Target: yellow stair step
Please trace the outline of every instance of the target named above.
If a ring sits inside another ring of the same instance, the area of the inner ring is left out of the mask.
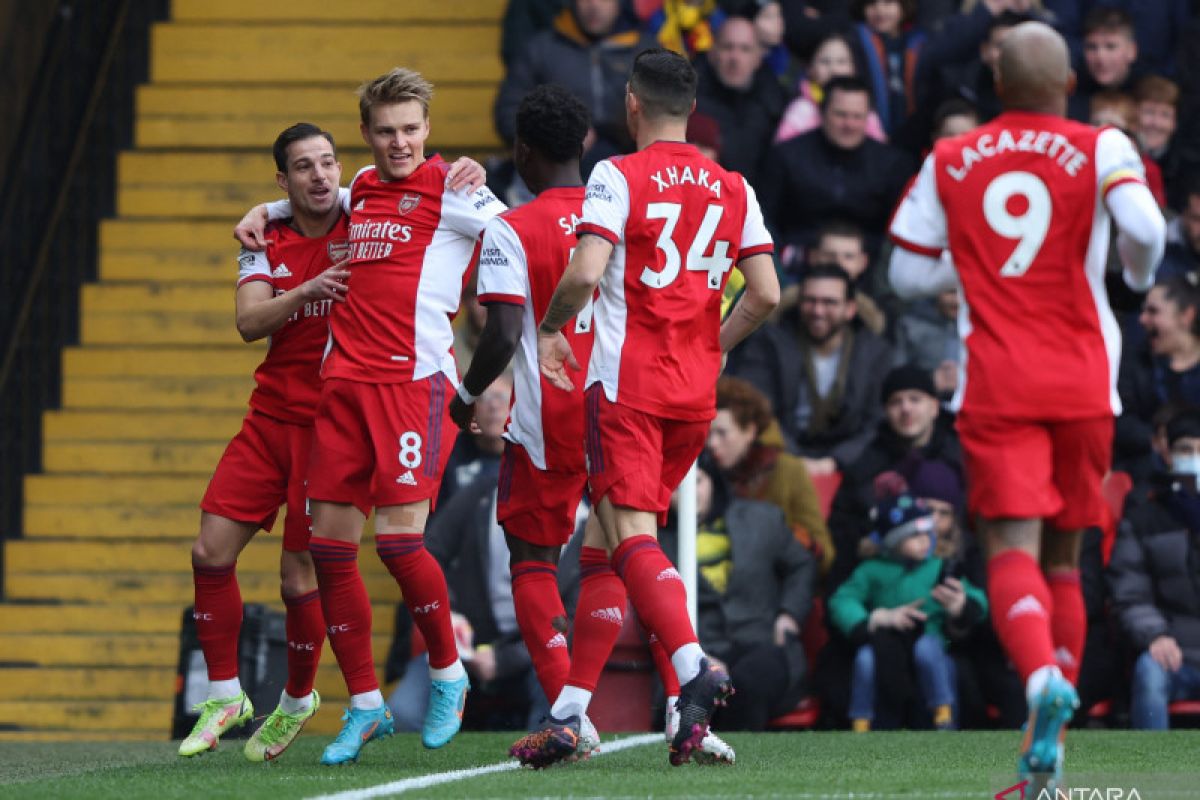
[[[269,148],[281,131],[297,121],[297,115],[331,134],[336,142],[361,142],[360,119],[353,93],[338,92],[339,106],[328,111],[308,107],[298,100],[293,107],[273,113],[236,100],[230,109],[254,109],[253,115],[232,110],[194,113],[171,111],[161,115],[141,110],[135,122],[135,143],[141,148]],[[431,133],[426,150],[446,151],[444,155],[459,149],[500,148],[502,144],[495,130],[490,111],[495,100],[496,86],[448,88],[436,94],[430,107]],[[253,185],[261,194],[264,175],[272,173],[256,172],[251,174],[256,180]],[[343,180],[348,182],[355,172],[349,170],[351,165],[343,162]],[[228,186],[231,190],[252,185],[247,183]],[[275,89],[277,95],[290,96]]]
[[[222,245],[220,251],[210,252],[196,250],[187,252],[173,251],[135,251],[104,249],[100,253],[99,278],[106,282],[161,282],[174,284],[215,285],[233,292],[238,276],[236,262],[238,247],[231,237],[228,243]],[[235,221],[231,220],[227,229],[231,231]]]
[[[230,259],[236,259],[236,243],[232,235],[233,228],[238,220],[219,221],[135,220],[125,219],[107,219],[100,223],[100,249],[102,253],[121,251],[135,251],[159,255],[166,251],[173,251],[171,254],[200,252],[206,254],[217,254],[227,265]]]
[[[220,347],[155,347],[133,346],[120,347],[102,346],[65,348],[63,352],[63,369],[66,380],[87,377],[218,376],[235,377],[251,375],[266,355],[266,341],[260,341],[249,344]],[[233,289],[227,289],[228,294],[232,297]]]
[[[176,668],[178,664],[179,640],[178,633],[133,636],[6,634],[0,635],[0,652],[17,655],[6,657],[11,662],[21,661],[31,664],[66,667],[141,667]],[[372,637],[373,660],[379,665],[386,657],[391,638],[390,631],[382,633],[382,625],[377,623]],[[329,658],[328,664],[335,664],[327,640],[321,661]],[[377,622],[392,625],[392,617]]]
[[[243,377],[214,376],[209,378],[193,376],[131,377],[79,377],[65,383],[63,390],[63,404],[72,408],[151,409],[193,409],[244,411],[254,386],[253,375],[247,372]]]
[[[43,418],[43,441],[159,441],[167,438],[176,441],[225,442],[232,438],[241,427],[244,412],[240,410],[211,412],[193,410],[178,412],[150,410],[130,411],[65,409],[45,412]],[[73,373],[68,372],[68,383],[74,380]]]
[[[6,578],[6,597],[17,600],[55,600],[82,602],[103,598],[109,602],[178,603],[181,608],[191,603],[194,596],[191,573],[149,574],[130,572],[102,575],[72,573],[50,574],[9,573]],[[248,573],[238,577],[243,601],[249,603],[268,603],[279,598],[279,582],[277,573]],[[388,603],[399,601],[399,589],[389,573],[371,574],[364,570],[363,578],[373,602]],[[0,652],[20,652],[11,650],[0,650]],[[0,647],[5,645],[0,636]],[[121,664],[142,662],[130,661]]]
[[[172,19],[179,21],[255,21],[275,24],[279,19],[343,23],[352,21],[373,22],[380,20],[397,21],[496,21],[503,15],[504,4],[495,0],[456,0],[452,3],[431,4],[426,0],[357,0],[353,3],[330,3],[326,0],[261,0],[253,5],[237,0],[175,0],[172,4]]]
[[[180,186],[184,185],[241,184],[255,186],[266,198],[282,194],[274,180],[276,168],[268,145],[245,151],[220,151],[212,152],[127,150],[118,154],[118,182],[120,186],[153,185]],[[171,109],[180,114],[198,113],[219,101],[248,98],[261,102],[279,95],[278,91],[269,92],[258,87],[244,88],[145,84],[137,88],[137,103],[142,112],[161,115]],[[287,97],[309,98],[294,107],[309,109],[314,98],[321,95],[338,96],[332,91],[306,87],[296,87],[286,93]],[[344,170],[351,169],[346,157],[364,158],[362,150],[346,152],[346,145],[338,141],[340,159]],[[344,111],[348,96],[353,103],[353,87],[339,98],[339,112]],[[254,108],[243,113],[255,114]]]
[[[47,444],[44,450],[44,469],[54,472],[141,473],[151,472],[172,473],[186,473],[210,475],[225,447],[224,443],[159,443],[121,442],[69,443],[58,442]]]
[[[142,474],[138,475],[60,474],[27,474],[23,482],[27,516],[34,509],[40,513],[46,507],[62,508],[79,518],[81,507],[120,505],[194,505],[199,503],[216,464],[215,460],[205,472],[187,475]]]
[[[129,730],[85,730],[43,729],[45,730],[0,730],[0,743],[55,742],[121,742],[166,741],[169,737],[169,729],[163,731]]]
[[[503,76],[499,53],[500,31],[498,24],[460,23],[437,25],[396,25],[389,20],[388,24],[336,25],[267,24],[259,26],[213,23],[161,23],[153,26],[151,42],[151,81],[166,83],[244,83],[265,84],[311,83],[317,74],[324,83],[358,83],[383,73],[399,64],[418,71],[434,84],[454,82],[495,85]]]
[[[84,700],[91,701],[114,700],[161,700],[172,696],[176,673],[175,668],[155,667],[113,668],[45,667],[27,668],[0,668],[0,701],[29,700]]]
[[[232,305],[227,312],[188,312],[144,311],[123,313],[91,312],[82,315],[82,343],[86,345],[112,344],[121,345],[135,345],[151,343],[158,345],[227,345],[243,343],[234,326],[234,314]]]
[[[175,285],[163,282],[152,283],[111,285],[91,283],[83,286],[81,296],[83,313],[107,313],[131,311],[209,312],[227,314],[227,325],[234,326],[236,289],[233,285],[221,287],[215,286]]]
[[[117,208],[120,215],[131,218],[187,219],[212,219],[227,220],[230,233],[229,245],[231,256],[236,259],[237,245],[232,236],[233,227],[251,207],[259,203],[284,198],[278,190],[270,191],[256,184],[202,184],[197,186],[177,186],[173,188],[168,185],[120,186],[117,193]],[[347,181],[354,176],[350,173],[345,177]]]
[[[104,505],[83,509],[78,506],[41,505],[26,505],[24,521],[26,535],[29,539],[40,538],[96,537],[107,540],[120,539],[179,539],[189,543],[197,535],[200,518],[199,501],[208,482],[207,475],[199,485],[200,492],[187,505],[163,505],[155,499],[154,504]],[[282,534],[283,517],[282,513],[276,521],[272,534],[267,537],[277,548]],[[23,543],[19,540],[13,540],[13,547]]]
[[[0,633],[110,633],[115,632],[139,634],[179,631],[182,610],[175,605],[105,604],[28,604],[0,603]],[[0,686],[5,682],[0,677]]]
[[[50,700],[32,700],[0,701],[0,727],[19,726],[26,729],[52,729],[68,727],[78,730],[98,730],[121,729],[151,732],[158,730],[169,731],[173,709],[172,699],[156,700],[130,700],[117,703]]]

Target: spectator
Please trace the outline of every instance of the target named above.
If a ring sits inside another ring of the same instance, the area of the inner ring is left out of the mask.
[[[1147,294],[1139,320],[1139,336],[1127,336],[1134,341],[1123,351],[1118,384],[1123,411],[1116,424],[1115,457],[1118,465],[1138,477],[1146,474],[1148,461],[1152,457],[1153,419],[1160,408],[1167,405],[1200,405],[1200,292],[1194,284],[1195,278],[1177,275],[1158,283]]]
[[[821,226],[835,219],[848,219],[868,232],[869,250],[874,253],[897,198],[915,168],[910,157],[902,151],[868,138],[865,131],[871,107],[869,88],[858,78],[843,76],[830,79],[822,98],[820,128],[773,146],[767,158],[771,169],[764,170],[760,196],[764,211],[778,235],[777,243],[803,249],[812,245]]]
[[[795,82],[795,74],[797,70],[797,61],[784,43],[785,31],[785,23],[780,1],[772,0],[749,0],[747,6],[753,10],[753,19],[757,36],[765,52],[764,60],[769,69],[780,81],[783,86],[792,86]]]
[[[1167,194],[1167,206],[1177,210],[1187,201],[1182,198],[1184,187],[1181,181],[1181,172],[1178,148],[1174,146],[1174,138],[1177,126],[1177,108],[1180,97],[1179,86],[1168,79],[1155,75],[1148,75],[1137,82],[1134,91],[1137,124],[1135,128],[1140,149],[1144,156],[1153,160],[1161,170]]]
[[[1091,95],[1100,90],[1131,91],[1137,77],[1133,68],[1139,54],[1133,20],[1124,10],[1110,6],[1096,6],[1085,17],[1083,25],[1084,68],[1075,91],[1069,101],[1069,117],[1086,121],[1089,117]]]
[[[866,77],[870,84],[875,106],[889,137],[895,137],[914,109],[917,96],[913,81],[920,49],[925,39],[924,33],[911,27],[917,8],[917,0],[856,0],[852,5],[852,15],[860,21],[856,28],[861,48],[866,58]]]
[[[746,17],[730,16],[717,31],[715,46],[697,64],[698,77],[696,110],[717,120],[721,131],[723,166],[740,173],[755,187],[766,150],[786,102],[784,91],[769,69],[763,63],[764,51],[757,38],[753,22]]]
[[[535,34],[550,27],[555,18],[566,4],[566,0],[508,0],[502,23],[501,54],[506,69],[511,68],[514,62],[524,51]]]
[[[586,105],[592,117],[592,130],[585,142],[585,174],[598,160],[629,150],[632,145],[626,126],[624,105],[625,89],[635,55],[653,44],[652,39],[638,30],[635,19],[622,13],[621,0],[573,0],[555,19],[552,27],[534,35],[522,53],[511,64],[497,94],[494,113],[497,132],[509,144],[514,138],[516,109],[521,99],[537,85],[554,82],[563,85]]]
[[[878,335],[883,335],[888,326],[888,312],[885,305],[890,306],[895,299],[888,289],[886,278],[873,269],[866,236],[862,229],[853,223],[834,219],[822,227],[817,237],[814,248],[809,251],[809,264],[836,264],[846,271],[854,284],[858,318],[865,328]]]
[[[782,5],[785,30],[785,44],[797,57],[806,62],[810,60],[818,43],[830,33],[837,31],[847,33],[852,32],[853,24],[849,11],[849,4],[842,0],[790,0]]]
[[[1168,471],[1152,500],[1129,511],[1121,524],[1108,571],[1114,610],[1123,633],[1139,653],[1133,675],[1131,721],[1133,728],[1163,730],[1169,726],[1168,705],[1170,701],[1200,698],[1200,503],[1195,483],[1200,476],[1200,412],[1192,409],[1176,415],[1166,426],[1169,444]]]
[[[1111,126],[1120,129],[1137,144],[1138,115],[1137,108],[1134,97],[1125,92],[1106,90],[1102,90],[1093,94],[1090,101],[1089,122],[1096,127]],[[1161,208],[1166,206],[1166,198],[1162,172],[1157,163],[1144,153],[1140,153],[1147,186]]]
[[[517,626],[512,597],[508,550],[503,531],[495,521],[498,467],[480,468],[436,511],[425,533],[425,545],[445,571],[452,607],[460,617],[455,626],[463,662],[472,680],[471,702],[467,703],[466,724],[477,728],[506,729],[515,724],[532,728],[550,709],[532,668],[532,663]],[[426,654],[415,655],[388,701],[396,720],[397,730],[420,730],[431,689]],[[499,453],[504,445],[501,436],[505,424],[511,380],[503,377],[487,389],[494,398],[476,411],[476,421],[482,431],[474,437],[483,451]],[[509,710],[510,716],[497,719],[473,710],[498,704]],[[485,698],[496,702],[479,704]]]
[[[781,508],[796,538],[812,552],[823,573],[833,564],[834,553],[828,529],[821,511],[818,496],[802,459],[785,451],[780,427],[773,417],[768,399],[750,383],[725,375],[717,383],[717,410],[708,439],[708,452],[737,497],[768,502]]]
[[[950,575],[942,558],[932,554],[936,519],[930,507],[907,492],[881,501],[873,514],[882,555],[863,562],[829,599],[830,621],[857,649],[854,662],[850,707],[853,730],[861,732],[876,727],[891,727],[899,723],[915,677],[935,728],[941,730],[955,728],[954,707],[958,704],[953,663],[947,652],[947,636],[963,637],[986,616],[987,604],[983,591],[965,579]],[[877,661],[888,665],[885,670],[876,670]]]
[[[878,400],[881,381],[891,359],[891,349],[885,341],[855,323],[857,309],[853,285],[845,271],[833,265],[819,265],[809,270],[802,280],[799,313],[786,315],[778,324],[766,324],[732,352],[726,373],[747,380],[767,396],[786,437],[795,444],[810,474],[828,474],[855,462],[867,444],[880,413]]]
[[[1168,242],[1163,261],[1159,268],[1159,277],[1178,275],[1200,275],[1200,175],[1196,175],[1192,180],[1184,196],[1184,201],[1179,217],[1168,226]]]
[[[1081,27],[1086,30],[1086,18],[1080,16],[1098,8],[1115,7],[1136,20],[1135,36],[1138,52],[1138,65],[1145,71],[1173,77],[1177,68],[1176,57],[1184,43],[1189,41],[1186,29],[1189,18],[1194,18],[1198,6],[1191,1],[1192,9],[1189,14],[1189,0],[1156,0],[1150,3],[1143,0],[1046,0],[1046,6],[1053,14],[1054,24],[1071,43],[1073,55],[1078,55]]]
[[[503,433],[512,396],[512,374],[504,373],[479,397],[476,415],[480,431],[469,436],[459,435],[447,463],[438,497],[439,505],[444,505],[460,490],[482,474],[490,475],[493,480],[498,476],[500,458],[504,449]]]
[[[817,44],[803,79],[799,83],[796,96],[786,108],[775,136],[775,143],[782,142],[821,127],[820,105],[824,94],[826,84],[833,78],[843,76],[856,76],[858,69],[855,61],[852,40],[844,33],[835,31],[826,35]],[[876,112],[872,109],[868,115],[866,133],[872,140],[887,143],[887,136]]]
[[[794,538],[778,506],[737,498],[727,489],[718,471],[702,458],[697,483],[698,637],[706,653],[724,662],[738,690],[716,717],[715,727],[725,730],[764,730],[769,719],[792,709],[800,698],[806,667],[805,653],[799,639],[800,627],[811,609],[815,565],[807,550]],[[675,528],[665,528],[660,536],[664,551],[677,562],[678,541]]]
[[[686,142],[695,145],[701,154],[713,161],[720,163],[721,145],[721,137],[719,125],[713,118],[695,111],[689,118],[686,134]]]
[[[932,135],[934,140],[956,136],[966,133],[978,126],[981,121],[979,111],[968,101],[957,97],[944,101],[934,111]]]
[[[913,459],[941,462],[956,474],[962,475],[962,453],[949,414],[942,411],[930,374],[926,370],[912,366],[901,366],[888,371],[875,401],[883,405],[883,418],[871,432],[872,437],[860,455],[844,471],[842,482],[834,499],[829,518],[831,534],[838,554],[831,577],[831,585],[835,586],[850,574],[862,553],[859,546],[871,527],[869,515],[876,500],[875,481],[884,472],[900,470]]]
[[[896,334],[895,365],[900,366],[911,364],[927,372],[931,376],[937,399],[947,402],[958,388],[959,371],[963,350],[958,330],[958,317],[960,306],[958,289],[943,291],[935,297],[914,302],[897,321]]]

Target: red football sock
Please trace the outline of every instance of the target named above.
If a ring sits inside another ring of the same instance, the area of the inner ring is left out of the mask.
[[[678,677],[669,655],[659,639],[652,633],[649,637],[649,647],[658,675],[663,685],[665,697],[678,697],[680,693],[680,685]]]
[[[664,554],[654,536],[642,535],[625,540],[614,551],[612,562],[617,574],[621,576],[636,611],[648,631],[656,636],[671,654],[684,646],[698,641],[687,612],[686,592],[678,572]]]
[[[558,590],[556,565],[534,561],[522,561],[511,566],[513,603],[519,629],[532,661],[535,672],[547,699],[552,702],[556,699],[564,684],[571,666],[565,633],[567,622],[566,613]]]
[[[1028,554],[1018,550],[1009,550],[990,559],[988,563],[988,591],[992,622],[998,638],[1024,683],[1036,669],[1056,665],[1051,626],[1053,603],[1050,591],[1037,561]]]
[[[285,691],[293,698],[302,698],[311,693],[326,633],[319,592],[315,590],[295,597],[283,597],[286,613],[286,631],[288,643],[287,663],[288,675]]]
[[[309,544],[317,578],[322,609],[332,648],[351,695],[372,692],[379,688],[374,668],[371,635],[372,613],[368,596],[358,568],[358,545],[351,542],[312,537]]]
[[[580,592],[575,613],[570,669],[566,683],[593,693],[622,627],[627,604],[626,588],[614,572],[604,549],[584,546],[580,556]]]
[[[1079,570],[1067,572],[1054,572],[1049,574],[1046,579],[1052,597],[1053,607],[1051,622],[1052,637],[1056,652],[1057,662],[1064,676],[1073,684],[1077,683],[1082,661],[1087,632],[1087,616],[1081,587]]]
[[[451,613],[447,585],[440,565],[425,548],[422,534],[376,534],[376,546],[378,555],[400,586],[405,602],[427,645],[430,668],[437,669],[449,667],[459,659],[451,619]],[[486,591],[486,587],[480,587],[480,591]]]
[[[202,566],[193,563],[194,597],[194,618],[210,681],[230,680],[238,677],[238,642],[242,620],[243,606],[236,575],[236,563],[217,567]]]

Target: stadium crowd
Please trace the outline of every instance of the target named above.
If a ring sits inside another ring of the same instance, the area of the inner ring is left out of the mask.
[[[1004,33],[1026,19],[1048,21],[1068,40],[1078,78],[1068,116],[1124,130],[1137,144],[1150,188],[1168,219],[1168,246],[1155,287],[1143,296],[1123,285],[1114,253],[1106,283],[1124,338],[1113,468],[1130,476],[1124,518],[1086,536],[1081,571],[1090,629],[1079,679],[1083,723],[1166,727],[1170,701],[1200,697],[1200,496],[1200,319],[1200,53],[1185,44],[1200,37],[1200,7],[1184,0],[1145,4],[1112,0],[855,0],[849,3],[749,0],[510,0],[501,47],[507,71],[494,106],[496,130],[511,143],[518,103],[540,83],[562,84],[586,106],[593,122],[585,140],[584,176],[598,160],[634,149],[624,122],[624,93],[634,55],[649,46],[666,46],[691,58],[699,74],[697,106],[688,127],[689,140],[755,185],[774,239],[783,300],[773,318],[732,353],[718,388],[717,411],[702,464],[699,534],[701,643],[733,669],[737,686],[753,686],[753,696],[716,714],[715,729],[762,729],[807,696],[823,728],[1019,726],[1026,717],[1024,693],[987,620],[984,559],[965,512],[963,458],[949,405],[960,380],[959,293],[905,303],[888,286],[886,226],[898,199],[934,140],[968,131],[1000,113],[992,73]],[[506,570],[487,571],[488,537],[498,530],[470,465],[477,461],[494,498],[496,456],[476,439],[462,436],[445,481],[474,489],[462,503],[441,502],[429,532],[453,512],[463,520],[454,548],[430,547],[453,579],[463,560],[488,587],[493,606],[474,630],[485,655],[469,667],[477,685],[534,686],[501,665],[504,637],[515,638],[515,623],[495,583],[509,579]],[[533,197],[506,159],[489,163],[489,186],[512,207]],[[456,344],[461,368],[468,364],[485,315],[468,313]],[[926,511],[934,522],[928,531],[892,524],[899,503],[906,523]],[[545,703],[521,689],[515,719]],[[673,555],[674,510],[662,535],[667,553]],[[1109,481],[1113,494],[1125,491],[1121,475]]]

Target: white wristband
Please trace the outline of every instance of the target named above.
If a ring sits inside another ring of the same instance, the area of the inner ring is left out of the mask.
[[[457,389],[457,394],[466,406],[472,406],[479,397],[470,393],[465,387],[465,383],[460,382],[460,383]]]

